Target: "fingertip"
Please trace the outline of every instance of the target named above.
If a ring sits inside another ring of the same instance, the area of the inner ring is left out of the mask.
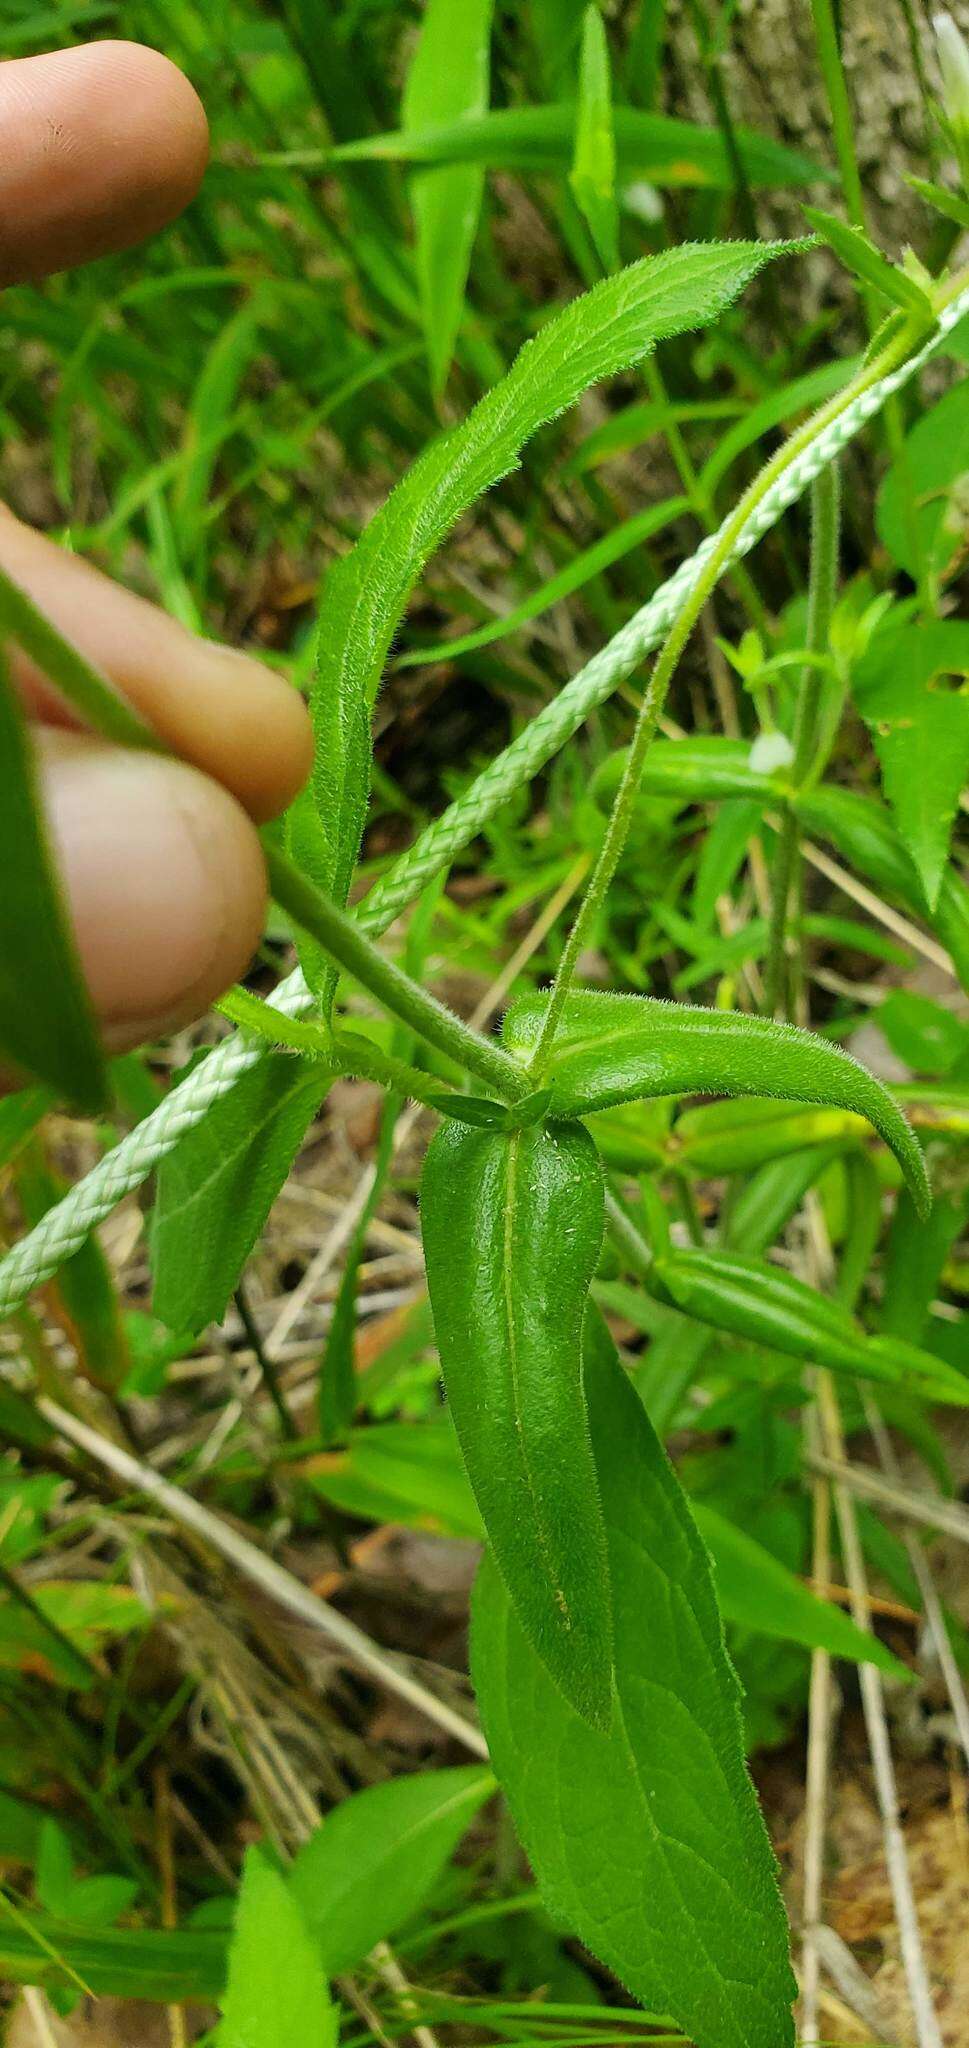
[[[116,1052],[178,1028],[204,1013],[215,999],[244,974],[260,941],[268,891],[262,850],[251,821],[228,792],[183,762],[121,750],[85,735],[52,730],[38,735],[42,786],[54,849],[64,882],[83,969],[107,1045]]]
[[[255,821],[261,824],[278,815],[296,795],[311,771],[314,750],[313,729],[304,700],[291,684],[251,656],[203,642],[208,672],[195,700],[195,721],[190,743],[193,758],[224,782]],[[187,720],[182,717],[177,742],[185,748]]]
[[[87,46],[103,53],[101,59],[114,90],[124,100],[126,128],[133,133],[154,135],[156,145],[151,164],[153,203],[159,214],[157,226],[174,219],[196,196],[208,165],[210,146],[208,121],[201,99],[185,73],[162,51],[128,40],[110,40]]]
[[[208,128],[202,104],[186,76],[161,52],[129,41],[101,41],[0,64],[0,283],[36,279],[59,269],[134,245],[174,219],[198,190],[208,158]]]

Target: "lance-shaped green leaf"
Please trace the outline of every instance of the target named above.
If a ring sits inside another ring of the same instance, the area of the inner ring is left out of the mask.
[[[646,759],[638,799],[641,806],[647,798],[661,797],[687,804],[734,798],[779,798],[785,794],[789,783],[783,773],[762,773],[751,765],[751,743],[718,736],[700,735],[677,741],[659,738],[653,742]],[[628,748],[613,752],[596,773],[592,785],[593,798],[604,812],[611,808],[628,759]]]
[[[196,1331],[221,1318],[254,1242],[287,1175],[298,1146],[332,1078],[323,1061],[303,1061],[286,1053],[272,1053],[245,1073],[233,1089],[214,1102],[203,1120],[183,1136],[161,1164],[151,1238],[155,1313],[173,1329]]]
[[[472,1671],[493,1763],[549,1910],[605,1963],[652,2014],[679,2027],[698,2048],[790,2048],[793,2039],[788,1938],[772,1853],[744,1763],[739,1688],[725,1653],[709,1560],[676,1479],[599,1318],[590,1316],[586,1376],[591,1427],[608,1535],[615,1637],[615,1690],[611,1726],[603,1732],[589,1726],[559,1694],[527,1639],[490,1559],[479,1576],[473,1610]]]
[[[445,385],[461,316],[470,259],[482,198],[485,168],[480,163],[418,170],[411,181],[411,200],[417,232],[417,265],[423,320],[433,389],[439,393]],[[402,103],[402,122],[405,130],[482,113],[488,107],[489,61],[493,0],[464,0],[456,9],[450,0],[427,0],[419,41],[408,72]]]
[[[693,1247],[663,1251],[641,1275],[649,1292],[686,1315],[722,1331],[795,1358],[828,1366],[831,1370],[910,1389],[926,1399],[962,1406],[969,1405],[969,1379],[939,1358],[897,1337],[866,1335],[840,1303],[821,1294],[782,1268],[737,1253]]]
[[[486,1767],[476,1765],[410,1775],[366,1788],[340,1804],[301,1848],[290,1871],[290,1887],[303,1912],[323,1967],[332,1976],[358,1966],[379,1942],[391,1936],[417,1913],[482,1804],[495,1790],[494,1777]]]
[[[815,1596],[779,1559],[705,1500],[692,1500],[690,1509],[714,1562],[718,1602],[726,1619],[748,1630],[812,1648],[821,1647],[834,1656],[857,1662],[870,1662],[902,1683],[914,1675],[871,1632],[859,1628],[846,1613],[829,1601]]]
[[[221,2002],[222,2019],[216,2034],[217,2048],[290,2048],[298,2041],[314,2048],[334,2048],[338,2031],[338,2020],[317,1946],[293,1890],[260,1848],[253,1846],[247,1850],[229,1950],[227,1983]]]
[[[645,358],[660,340],[715,320],[766,263],[799,244],[734,243],[684,246],[641,260],[573,301],[524,346],[507,374],[459,425],[429,445],[368,525],[357,544],[328,574],[321,604],[318,667],[311,700],[317,746],[312,780],[290,813],[289,845],[299,865],[326,893],[345,904],[366,813],[369,773],[369,716],[391,642],[418,576],[451,527],[477,498],[516,467],[521,447],[545,423],[557,417],[592,384]],[[300,949],[303,968],[326,1010],[332,1003],[334,978],[317,947],[305,941]]]
[[[5,653],[0,646],[0,930],[0,1054],[17,1072],[42,1081],[82,1112],[103,1109],[108,1095],[105,1068],[67,914],[54,874],[47,834],[42,820],[33,759],[23,716],[11,682]]]
[[[616,156],[608,43],[597,0],[591,0],[584,13],[579,70],[579,95],[576,116],[575,151],[569,180],[577,203],[585,217],[602,267],[608,271],[619,266],[618,207],[616,192]]]
[[[553,1089],[553,1113],[576,1116],[638,1097],[693,1093],[767,1097],[839,1107],[866,1117],[898,1158],[918,1207],[927,1212],[930,1196],[922,1152],[906,1120],[883,1086],[847,1053],[812,1034],[772,1020],[625,995],[583,991],[567,998],[546,1078]],[[523,997],[508,1013],[503,1030],[506,1046],[524,1060],[539,1042],[547,998],[540,992]]]
[[[921,317],[928,326],[933,316],[932,304],[927,292],[907,273],[890,264],[865,234],[859,229],[820,209],[805,205],[803,209],[812,226],[850,271],[863,282],[869,284],[895,306]]]
[[[483,163],[490,169],[567,172],[572,159],[575,119],[575,106],[565,103],[495,110],[480,117],[436,124],[422,129],[368,135],[328,152],[330,162],[359,163],[394,161],[415,164]],[[613,110],[618,169],[660,185],[732,188],[737,168],[720,130],[621,104]],[[758,187],[809,184],[829,175],[803,155],[740,126],[733,131],[737,150],[748,184]]]
[[[954,817],[969,774],[969,625],[956,620],[902,625],[898,630],[877,634],[852,675],[852,690],[859,710],[868,725],[880,766],[882,783],[902,839],[916,867],[931,911],[936,909],[946,867]]]
[[[797,809],[805,832],[832,842],[843,859],[883,892],[898,899],[917,916],[926,920],[950,953],[962,986],[969,991],[969,889],[951,862],[943,873],[934,911],[930,909],[915,865],[893,823],[889,811],[876,799],[845,788],[822,785],[798,798]]]
[[[582,1323],[603,1230],[603,1172],[591,1137],[578,1125],[536,1126],[508,1135],[447,1121],[435,1136],[427,1156],[421,1188],[421,1215],[430,1297],[446,1389],[471,1484],[498,1564],[525,1630],[562,1692],[583,1716],[601,1725],[608,1721],[611,1683],[611,1640],[605,1542],[582,1382]]]

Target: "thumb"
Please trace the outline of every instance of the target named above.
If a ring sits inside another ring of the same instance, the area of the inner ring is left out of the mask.
[[[83,969],[108,1048],[116,1052],[189,1022],[243,974],[260,940],[266,904],[266,876],[257,833],[239,804],[224,788],[181,761],[120,749],[82,734],[48,729],[36,734],[40,777],[55,857],[63,880]]]

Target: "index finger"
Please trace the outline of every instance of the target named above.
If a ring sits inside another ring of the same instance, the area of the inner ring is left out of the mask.
[[[30,279],[136,244],[177,216],[197,191],[208,159],[208,130],[202,104],[182,72],[159,52],[127,41],[100,41],[39,56],[0,63],[0,285]]]

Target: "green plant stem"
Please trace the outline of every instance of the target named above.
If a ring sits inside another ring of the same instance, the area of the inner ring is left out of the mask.
[[[689,593],[661,649],[644,692],[630,750],[594,871],[568,937],[550,996],[542,1033],[529,1070],[532,1088],[539,1083],[580,954],[590,938],[594,922],[616,870],[629,831],[642,772],[674,672],[695,625],[722,572],[739,532],[780,474],[821,431],[843,413],[862,392],[906,357],[915,336],[914,323],[907,321],[876,355],[863,365],[855,378],[788,440],[755,478],[722,528],[720,539]]]
[[[833,0],[811,0],[815,37],[831,118],[833,135],[846,211],[852,224],[867,234],[865,203],[856,153],[851,105],[843,63]],[[921,536],[915,515],[913,494],[907,486],[902,493],[903,514],[909,545],[916,568],[922,609],[931,612],[930,594],[925,579]],[[893,462],[904,461],[905,428],[902,411],[897,395],[887,401],[884,413],[884,439]],[[870,336],[876,332],[884,311],[877,294],[863,284],[861,288]]]
[[[468,1072],[474,1074],[505,1101],[516,1101],[531,1091],[523,1069],[496,1045],[470,1030],[461,1020],[384,956],[350,916],[306,878],[271,843],[263,845],[273,898],[299,928],[316,939],[333,961],[367,989],[384,1008]]]
[[[771,881],[771,908],[763,1007],[766,1014],[775,1016],[783,1007],[786,978],[785,937],[791,896],[798,868],[799,822],[795,798],[810,776],[814,762],[825,673],[816,661],[805,665],[798,694],[793,737],[792,798],[786,803]],[[837,585],[840,518],[840,493],[836,463],[821,471],[811,487],[811,553],[806,643],[809,655],[823,655],[827,650]]]
[[[832,0],[811,0],[815,37],[831,117],[835,147],[843,191],[850,221],[862,230],[865,226],[864,203],[855,147],[852,114],[842,60]]]

